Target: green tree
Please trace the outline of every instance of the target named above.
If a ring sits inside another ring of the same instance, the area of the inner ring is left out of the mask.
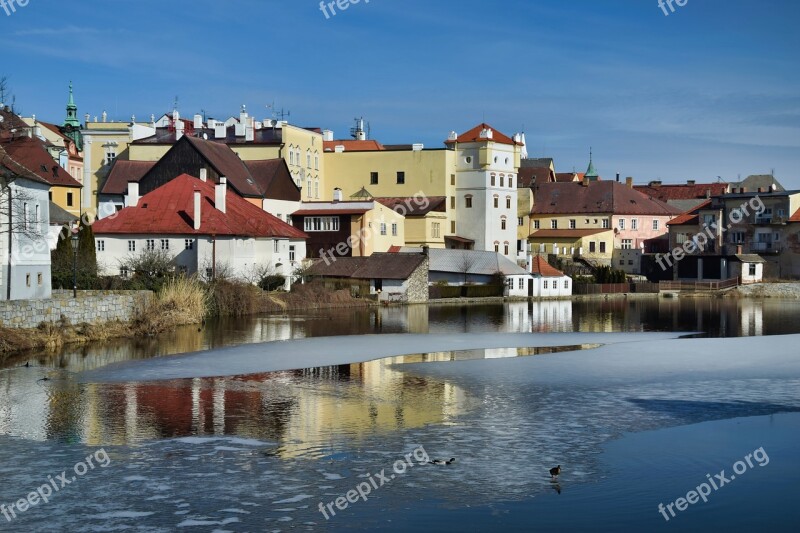
[[[83,290],[97,288],[98,283],[96,253],[96,246],[91,226],[82,224],[78,228],[77,281],[78,288]],[[59,234],[57,246],[51,253],[52,284],[53,288],[70,289],[73,285],[73,268],[74,254],[71,241],[72,233],[71,228],[64,226]]]

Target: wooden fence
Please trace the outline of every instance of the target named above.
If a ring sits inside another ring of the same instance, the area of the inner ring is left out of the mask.
[[[735,287],[741,285],[741,279],[737,277],[726,280],[718,281],[661,281],[659,284],[660,290],[665,291],[702,292],[705,291],[715,291]]]
[[[573,286],[573,295],[579,295],[608,294],[637,293],[647,293],[654,294],[659,292],[659,284],[646,282],[639,283],[626,283],[604,284],[575,283]]]

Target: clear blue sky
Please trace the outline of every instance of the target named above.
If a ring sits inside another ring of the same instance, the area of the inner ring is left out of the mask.
[[[439,148],[450,130],[464,131],[483,120],[509,135],[525,128],[530,156],[553,156],[559,171],[585,170],[591,144],[599,173],[608,179],[618,172],[641,181],[660,178],[666,181],[728,179],[773,170],[786,186],[800,189],[800,2],[789,0],[690,0],[666,17],[655,0],[365,0],[326,19],[317,0],[31,0],[10,17],[0,8],[1,74],[8,76],[22,113],[60,122],[63,118],[68,81],[74,79],[79,115],[100,115],[105,108],[113,119],[144,118],[169,111],[177,94],[184,117],[204,109],[210,117],[222,118],[236,113],[243,102],[259,119],[267,115],[266,103],[290,110],[292,123],[333,129],[338,137],[345,137],[354,117],[363,115],[371,124],[373,137],[385,143],[422,142]]]

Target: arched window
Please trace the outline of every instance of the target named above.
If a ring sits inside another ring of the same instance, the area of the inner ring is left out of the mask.
[[[493,202],[494,208],[498,208],[499,206],[499,195],[494,195],[493,198]]]
[[[501,219],[501,230],[506,230],[507,228],[507,218],[506,216],[502,216]]]
[[[497,254],[499,251],[500,244],[499,241],[495,241],[494,244],[494,250]]]
[[[495,174],[491,174],[490,178],[490,182],[491,186],[495,186],[496,184],[496,176]]]
[[[511,204],[511,200],[512,200],[511,196],[506,196],[506,209],[511,209],[512,205]]]
[[[471,195],[466,195],[465,198],[465,208],[472,208],[473,206],[473,196]]]

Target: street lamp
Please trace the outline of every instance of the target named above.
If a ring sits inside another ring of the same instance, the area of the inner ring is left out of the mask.
[[[77,230],[73,230],[71,238],[71,242],[73,253],[73,298],[77,298],[77,255],[79,244],[79,239]]]

